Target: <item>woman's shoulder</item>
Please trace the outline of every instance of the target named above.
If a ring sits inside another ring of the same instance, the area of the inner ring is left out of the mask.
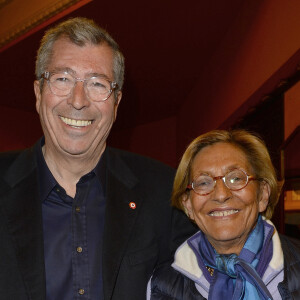
[[[280,235],[280,239],[283,253],[284,257],[284,281],[279,284],[279,288],[283,291],[281,292],[284,293],[290,294],[293,298],[290,299],[300,299],[300,284],[299,280],[300,272],[300,240],[292,238],[282,235]]]
[[[154,272],[151,279],[151,300],[162,299],[172,299],[176,300],[187,299],[193,300],[194,299],[203,299],[197,290],[193,281],[182,274],[173,268],[170,263],[167,263],[157,267]]]
[[[173,269],[170,263],[166,263],[166,264],[158,266],[153,273],[151,280],[151,299],[161,299],[157,296],[160,295],[167,295],[168,297],[175,296],[174,293],[177,294],[178,292],[179,291],[183,289],[183,275]],[[174,288],[177,290],[172,290]]]
[[[173,281],[180,283],[183,281],[183,275],[177,271],[172,267],[170,263],[166,263],[157,267],[154,271],[152,277],[152,286],[158,286],[166,290],[171,286]]]
[[[282,235],[280,235],[280,239],[283,253],[284,257],[284,261],[285,275],[289,277],[293,274],[293,276],[295,275],[298,279],[300,275],[300,240],[292,238]],[[298,284],[299,286],[300,288],[300,284]]]
[[[289,254],[300,258],[300,240],[283,235],[279,235],[284,255]]]

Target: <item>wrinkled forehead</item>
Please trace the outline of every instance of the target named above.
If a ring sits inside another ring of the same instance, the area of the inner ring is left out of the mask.
[[[71,69],[75,73],[82,73],[76,75],[80,76],[85,75],[84,72],[95,73],[102,74],[113,80],[113,52],[111,48],[105,43],[95,45],[90,43],[80,46],[72,42],[66,38],[61,38],[54,42],[52,49],[51,55],[48,60],[47,66],[50,72],[54,69]]]
[[[252,168],[245,152],[241,148],[234,144],[226,142],[218,142],[211,145],[207,145],[199,150],[195,156],[191,164],[190,176],[195,176],[202,173],[206,173],[215,176],[219,176],[224,175],[231,170],[236,168],[240,168],[248,172],[252,172]]]

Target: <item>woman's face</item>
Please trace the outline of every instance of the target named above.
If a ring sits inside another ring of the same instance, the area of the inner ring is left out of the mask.
[[[265,183],[254,180],[250,181],[246,187],[238,191],[232,191],[226,187],[222,179],[218,179],[214,189],[209,195],[198,195],[192,190],[183,197],[183,204],[187,210],[191,219],[195,221],[198,226],[206,236],[209,241],[218,253],[234,253],[239,254],[250,232],[256,223],[259,212],[263,212],[267,207],[269,196],[269,186]],[[203,173],[211,175],[213,177],[224,175],[233,169],[239,168],[245,171],[249,175],[256,176],[243,151],[237,147],[228,143],[220,142],[204,148],[195,156],[191,170],[191,180],[193,180]]]

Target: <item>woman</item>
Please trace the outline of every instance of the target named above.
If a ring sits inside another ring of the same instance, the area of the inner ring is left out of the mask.
[[[242,299],[300,299],[300,241],[290,239],[279,235],[270,220],[279,197],[279,186],[276,179],[275,171],[268,152],[263,142],[257,137],[243,130],[234,131],[213,131],[202,135],[195,139],[187,148],[179,165],[175,179],[172,198],[172,204],[186,213],[192,221],[201,229],[177,249],[174,262],[171,266],[167,264],[162,266],[155,271],[148,285],[148,299],[154,300],[171,299],[211,299],[215,300]]]

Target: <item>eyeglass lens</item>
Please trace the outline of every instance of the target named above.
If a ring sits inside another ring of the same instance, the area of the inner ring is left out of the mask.
[[[86,79],[78,79],[74,77],[67,73],[55,73],[50,76],[49,82],[52,93],[58,96],[66,96],[70,94],[75,85],[78,80],[84,82],[84,86],[89,98],[94,101],[102,101],[107,99],[110,95],[112,91],[111,84],[109,81],[102,77],[93,77]]]
[[[231,190],[238,190],[243,188],[247,185],[248,181],[248,177],[246,173],[243,171],[239,169],[234,169],[236,170],[231,171],[224,176],[217,177],[213,178],[213,177],[207,174],[203,174],[201,175],[193,182],[192,187],[196,193],[203,194],[207,194],[213,191],[217,179],[223,179],[224,182],[227,187]]]

